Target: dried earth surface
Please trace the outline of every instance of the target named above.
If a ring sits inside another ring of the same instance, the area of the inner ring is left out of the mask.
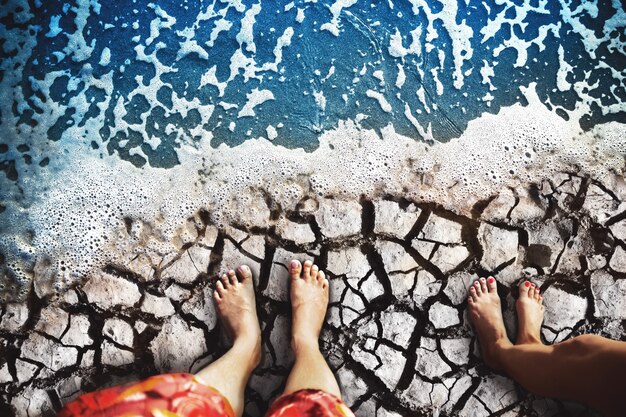
[[[181,227],[175,242],[156,245],[147,222],[129,219],[110,250],[125,254],[126,260],[94,272],[74,288],[59,295],[50,289],[44,273],[37,274],[26,303],[4,305],[0,311],[0,415],[50,416],[64,403],[87,391],[167,371],[195,372],[222,354],[228,346],[219,324],[211,297],[216,275],[243,262],[250,266],[255,276],[259,317],[262,323],[263,360],[248,384],[246,416],[261,416],[272,398],[280,394],[294,357],[289,352],[289,315],[287,265],[289,258],[312,259],[327,272],[331,283],[331,302],[321,340],[322,347],[339,380],[346,400],[358,416],[585,416],[594,414],[581,406],[533,396],[501,373],[491,371],[481,360],[476,339],[466,313],[467,286],[476,278],[490,275],[496,278],[509,334],[515,336],[514,302],[519,281],[527,278],[539,284],[545,296],[546,316],[541,333],[546,343],[554,343],[586,332],[626,341],[626,205],[626,189],[619,175],[602,182],[564,173],[533,187],[503,190],[498,196],[478,203],[469,215],[460,215],[434,205],[422,205],[391,197],[377,201],[312,198],[302,201],[297,212],[284,212],[271,204],[249,212],[245,224],[219,229],[209,223],[207,212],[200,212]]]

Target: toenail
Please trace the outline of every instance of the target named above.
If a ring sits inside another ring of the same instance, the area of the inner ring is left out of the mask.
[[[531,285],[530,282],[527,281],[523,284],[527,287],[529,287]]]
[[[481,278],[480,280],[481,282],[485,282],[485,278]]]
[[[488,280],[489,283],[492,283],[496,280],[494,278],[490,277]]]
[[[479,281],[475,281],[474,284],[475,285],[479,285]]]
[[[533,283],[531,283],[531,286],[533,287],[537,286]]]
[[[471,286],[470,291],[475,291],[475,289],[476,288],[472,287]]]
[[[294,268],[298,267],[298,263],[299,265],[298,261],[294,260],[292,260],[291,263],[291,267]]]

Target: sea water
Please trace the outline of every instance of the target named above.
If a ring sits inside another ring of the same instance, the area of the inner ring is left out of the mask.
[[[600,179],[623,171],[626,148],[625,15],[621,1],[525,0],[488,2],[399,0],[375,1],[147,1],[101,2],[94,0],[32,2],[13,0],[0,7],[0,238],[2,302],[20,299],[30,290],[33,279],[45,277],[58,290],[85,276],[93,268],[112,261],[125,262],[117,236],[132,219],[149,225],[145,244],[167,245],[186,218],[203,209],[215,225],[244,224],[256,205],[268,203],[283,210],[294,209],[302,199],[321,196],[349,200],[386,194],[420,202],[432,202],[462,213],[506,187],[533,183],[562,170]]]

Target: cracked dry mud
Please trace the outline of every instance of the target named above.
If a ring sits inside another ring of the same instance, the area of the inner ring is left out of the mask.
[[[197,371],[223,353],[227,344],[219,328],[211,295],[217,273],[242,263],[250,265],[255,276],[259,316],[262,323],[263,360],[248,384],[246,415],[261,416],[271,399],[280,393],[293,359],[289,349],[288,259],[312,259],[328,273],[331,285],[331,303],[320,343],[340,382],[346,402],[358,416],[517,416],[594,415],[583,407],[530,395],[506,376],[492,371],[483,364],[466,313],[467,286],[477,277],[491,275],[497,278],[508,334],[515,335],[514,292],[520,279],[531,279],[542,287],[547,312],[541,335],[550,343],[590,332],[625,341],[626,297],[626,189],[619,175],[601,183],[566,173],[528,188],[506,189],[494,198],[478,203],[467,217],[434,206],[393,199],[353,202],[310,197],[295,212],[285,213],[270,203],[250,208],[246,222],[219,230],[209,223],[207,212],[200,212],[181,227],[171,252],[164,253],[151,244],[147,223],[129,219],[111,250],[126,254],[126,262],[111,263],[63,294],[50,293],[44,278],[37,279],[26,303],[2,306],[0,321],[0,415],[51,416],[56,409],[82,392],[167,371]]]

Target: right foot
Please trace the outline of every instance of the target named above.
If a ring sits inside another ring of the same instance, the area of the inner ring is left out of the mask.
[[[516,344],[522,344],[541,343],[540,330],[544,315],[543,296],[541,296],[539,288],[535,284],[525,281],[519,286],[519,297],[516,303],[516,307],[518,318],[518,334]]]
[[[471,320],[478,334],[483,360],[492,368],[497,369],[501,368],[499,362],[497,353],[500,348],[511,344],[506,334],[502,313],[500,299],[497,293],[496,280],[490,277],[489,279],[481,278],[475,282],[470,289],[470,295],[468,299],[468,306]]]
[[[244,354],[249,358],[253,369],[259,363],[261,352],[261,335],[259,323],[256,311],[255,295],[251,270],[248,266],[242,265],[235,271],[231,270],[226,274],[222,275],[221,280],[218,280],[214,294],[218,314],[229,335],[233,341],[233,348],[241,349]]]
[[[302,347],[319,347],[318,341],[320,332],[323,325],[329,300],[329,283],[324,274],[313,262],[307,260],[303,267],[298,260],[291,260],[289,267],[289,274],[291,278],[290,293],[292,308],[292,347],[295,352]]]

